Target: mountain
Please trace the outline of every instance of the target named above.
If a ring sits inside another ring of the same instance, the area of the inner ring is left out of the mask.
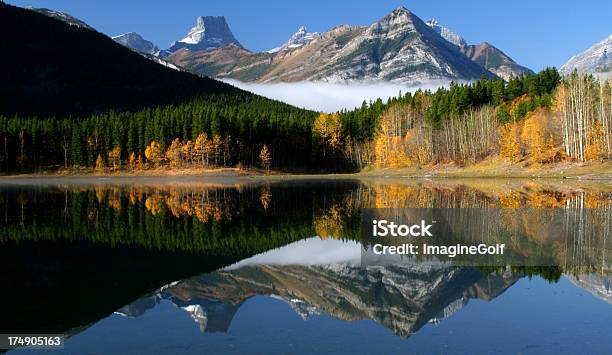
[[[116,42],[134,50],[138,52],[147,54],[156,55],[159,51],[158,47],[151,42],[146,40],[138,34],[134,32],[130,32],[124,34],[112,37]]]
[[[66,13],[58,11],[45,8],[36,8],[28,7],[27,9],[37,12],[56,19],[77,27],[83,28],[96,31],[96,30],[81,20],[74,17]]]
[[[315,39],[319,34],[315,32],[311,33],[307,32],[306,28],[305,26],[301,26],[296,33],[293,34],[287,42],[280,46],[275,48],[268,51],[268,53],[275,53],[281,51],[289,50],[301,47],[306,44]]]
[[[196,21],[196,26],[192,28],[186,36],[180,40],[173,43],[167,51],[173,53],[181,49],[188,49],[193,51],[206,50],[210,50],[226,46],[232,44],[242,48],[240,43],[236,40],[223,16],[199,16]]]
[[[425,23],[430,27],[443,38],[452,43],[458,46],[464,46],[468,43],[459,35],[453,32],[447,28],[439,24],[439,22],[435,19],[430,19]]]
[[[0,75],[0,114],[6,115],[43,116],[73,115],[78,116],[102,112],[111,109],[118,111],[182,102],[190,98],[216,93],[237,93],[241,91],[223,83],[170,69],[151,61],[117,43],[105,35],[80,26],[74,26],[46,15],[0,2],[0,31],[3,35],[3,45],[11,49],[10,55],[2,56]]]
[[[581,73],[595,74],[605,76],[612,76],[612,34],[603,40],[595,44],[585,51],[570,58],[559,70],[561,74],[568,75],[574,70],[576,70]]]
[[[259,82],[295,82],[300,81],[349,82],[391,82],[413,84],[433,80],[472,80],[483,76],[494,77],[494,75],[469,59],[460,52],[459,48],[444,39],[420,19],[405,8],[401,7],[369,26],[339,26],[318,35],[308,42],[296,48],[272,53],[238,53],[236,48],[222,47],[205,54],[197,51],[186,53],[175,53],[167,59],[195,73],[217,77]],[[224,62],[220,65],[216,61],[217,57],[226,59],[237,56],[235,63]]]
[[[533,71],[518,64],[500,50],[487,42],[475,45],[466,45],[460,47],[461,51],[469,58],[493,73],[505,80],[509,80],[511,76],[516,77],[528,74],[533,74]]]
[[[527,74],[534,74],[531,70],[518,64],[500,50],[492,45],[486,42],[474,45],[470,45],[459,35],[453,32],[449,29],[443,26],[436,19],[431,19],[426,22],[434,31],[449,42],[459,47],[461,52],[469,58],[489,71],[505,80],[509,80],[511,76],[515,77]]]

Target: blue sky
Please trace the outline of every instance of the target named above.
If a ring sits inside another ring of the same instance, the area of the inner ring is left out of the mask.
[[[67,0],[7,0],[8,3],[20,6],[46,7],[67,12],[81,19],[106,34],[115,35],[131,31],[137,32],[162,48],[167,48],[172,41],[179,39],[193,26],[198,15],[224,15],[237,39],[248,49],[257,51],[270,49],[285,41],[301,25],[306,25],[310,31],[323,31],[340,24],[350,24],[363,25],[372,23],[394,9],[402,5],[424,20],[434,17],[442,24],[461,35],[470,43],[491,42],[519,63],[537,71],[547,66],[559,66],[573,55],[612,34],[612,1],[564,1],[515,0],[511,1],[481,0],[445,1],[405,1],[385,0],[369,1],[319,0],[299,1],[275,0],[263,1],[235,0],[204,1],[188,0],[161,1],[127,0],[85,1]]]

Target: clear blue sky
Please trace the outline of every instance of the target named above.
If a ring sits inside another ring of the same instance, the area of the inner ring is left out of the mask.
[[[462,36],[470,43],[491,42],[519,63],[537,71],[547,66],[560,66],[570,57],[612,34],[612,0],[590,0],[572,1],[528,0],[499,1],[493,0],[434,1],[356,0],[317,0],[301,1],[275,0],[262,1],[236,0],[182,0],[166,1],[122,0],[86,1],[76,0],[7,0],[10,5],[44,7],[64,11],[83,20],[100,31],[109,35],[115,35],[131,31],[137,32],[163,49],[173,41],[179,39],[193,26],[198,15],[224,15],[237,39],[248,49],[257,51],[270,49],[285,41],[301,25],[306,25],[310,31],[323,31],[340,24],[370,24],[402,4],[424,20],[434,17],[441,23]]]

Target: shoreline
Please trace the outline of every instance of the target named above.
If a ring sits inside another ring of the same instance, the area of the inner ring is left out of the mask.
[[[453,163],[432,165],[419,168],[415,167],[401,168],[386,168],[382,169],[369,167],[359,172],[349,173],[329,173],[276,170],[267,171],[262,169],[250,168],[245,169],[231,168],[161,168],[135,171],[121,170],[101,172],[91,168],[74,169],[0,175],[0,182],[14,180],[26,180],[74,178],[83,179],[130,178],[175,178],[186,177],[237,180],[248,179],[266,180],[344,178],[395,178],[418,179],[561,179],[607,181],[612,181],[612,162],[562,163],[549,164],[527,167],[509,163],[498,159],[488,159],[478,163],[462,166]]]

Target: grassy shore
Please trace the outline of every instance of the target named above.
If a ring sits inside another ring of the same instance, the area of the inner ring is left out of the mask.
[[[102,171],[88,168],[48,170],[34,173],[1,175],[0,178],[47,178],[70,177],[121,177],[190,176],[224,178],[255,177],[278,179],[290,177],[363,177],[430,178],[547,178],[597,180],[612,180],[612,162],[562,163],[530,165],[520,164],[513,164],[499,158],[489,158],[478,163],[463,166],[452,163],[395,169],[389,168],[384,169],[369,167],[360,172],[349,174],[325,174],[313,172],[278,170],[266,170],[254,168],[171,168],[167,167],[161,168],[141,170],[115,169],[106,169]]]

